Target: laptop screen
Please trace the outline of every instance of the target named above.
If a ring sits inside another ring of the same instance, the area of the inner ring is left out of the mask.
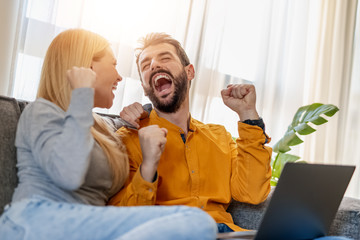
[[[273,194],[268,207],[264,215],[255,238],[259,240],[264,239],[311,239],[323,236],[327,234],[337,211],[356,166],[296,163],[287,163],[284,168]]]

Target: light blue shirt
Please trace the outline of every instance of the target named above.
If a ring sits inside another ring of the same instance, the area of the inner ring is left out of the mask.
[[[20,117],[17,130],[15,143],[17,151],[19,185],[15,190],[13,197],[13,202],[35,195],[39,195],[57,201],[91,204],[96,205],[105,205],[107,200],[113,193],[109,193],[112,183],[112,179],[106,156],[91,134],[90,129],[94,122],[92,114],[94,90],[90,88],[73,89],[70,106],[66,112],[50,101],[40,98],[26,107]]]

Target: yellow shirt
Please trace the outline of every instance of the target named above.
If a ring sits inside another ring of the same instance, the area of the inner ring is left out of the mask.
[[[159,163],[155,182],[151,183],[144,180],[139,171],[139,167],[142,161],[142,155],[137,131],[123,128],[119,129],[118,133],[123,136],[123,141],[128,151],[130,163],[130,176],[123,189],[110,200],[109,204],[121,206],[150,205],[187,205],[201,208],[213,217],[217,223],[224,223],[234,230],[238,231],[244,230],[234,224],[231,215],[226,210],[232,198],[238,201],[254,204],[258,204],[265,200],[270,190],[271,169],[270,164],[272,149],[264,145],[266,140],[270,140],[260,127],[238,122],[239,138],[235,142],[222,125],[204,124],[194,119],[190,118],[189,129],[185,143],[182,138],[183,130],[165,119],[158,116],[153,110],[148,118],[141,121],[141,127],[155,124],[168,129],[167,142]]]

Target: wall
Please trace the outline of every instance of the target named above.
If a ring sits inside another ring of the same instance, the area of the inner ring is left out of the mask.
[[[9,84],[10,77],[10,73],[12,62],[12,56],[15,44],[16,38],[16,29],[18,14],[22,0],[0,0],[0,31],[1,35],[0,42],[0,95],[10,95],[11,92],[9,91],[10,83]]]

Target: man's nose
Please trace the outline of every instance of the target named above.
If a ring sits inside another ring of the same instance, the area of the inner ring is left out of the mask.
[[[154,58],[151,62],[151,63],[150,67],[153,72],[155,70],[161,68],[161,63],[155,59]]]

